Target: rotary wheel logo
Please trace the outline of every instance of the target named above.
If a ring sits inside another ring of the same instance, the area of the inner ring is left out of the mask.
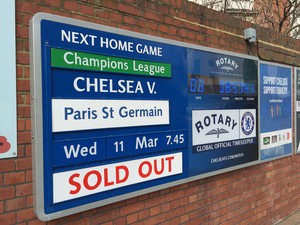
[[[246,112],[242,117],[241,123],[241,127],[243,132],[245,135],[249,135],[253,132],[255,124],[254,116],[250,112]]]
[[[8,142],[6,137],[2,136],[0,136],[0,154],[3,153],[4,153],[10,150],[11,146],[9,142]]]

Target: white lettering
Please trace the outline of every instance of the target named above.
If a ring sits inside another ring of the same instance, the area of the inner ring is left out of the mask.
[[[95,40],[97,37],[97,36],[89,34],[85,34],[72,31],[68,31],[66,32],[65,30],[61,30],[61,41],[64,42],[64,41],[76,44],[80,44],[80,45],[84,44],[85,45],[89,45],[94,46],[95,44]]]
[[[109,48],[115,50],[131,52],[133,52],[133,43],[131,42],[124,41],[124,42],[120,40],[110,39],[101,37],[100,40],[100,47],[103,48]]]
[[[136,139],[136,149],[150,148],[158,146],[157,145],[158,138],[150,138],[147,140],[145,135],[144,137],[143,135],[142,140],[138,137]]]
[[[64,149],[67,160],[68,159],[72,158],[70,157],[76,158],[80,155],[79,154],[83,157],[87,156],[88,154],[93,155],[97,155],[97,142],[94,142],[92,146],[88,147],[84,146],[82,146],[79,144],[76,145],[76,149],[74,145],[70,145],[68,148],[68,146],[64,146]]]

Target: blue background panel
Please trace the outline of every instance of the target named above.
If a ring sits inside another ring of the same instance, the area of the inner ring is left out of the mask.
[[[43,100],[44,136],[44,156],[44,175],[45,212],[49,214],[74,207],[152,187],[187,177],[187,122],[186,110],[187,104],[187,86],[182,84],[187,84],[186,67],[186,48],[107,32],[50,21],[44,19],[41,23],[42,63]],[[116,100],[167,100],[169,104],[169,124],[165,125],[145,126],[88,130],[80,131],[52,132],[51,99],[77,99],[86,100],[93,99]],[[128,162],[134,160],[169,154],[183,152],[183,159],[182,164],[183,170],[181,174],[143,182],[103,192],[53,204],[53,174],[103,165],[108,165],[120,162]],[[171,78],[114,73],[108,73],[58,68],[51,68],[51,48],[59,48],[90,53],[131,59],[142,60],[171,64]],[[107,80],[108,84],[117,84],[120,80],[134,84],[140,83],[144,87],[154,87],[154,92],[144,91],[116,93],[109,88],[103,93],[95,89],[79,92],[74,87],[74,80],[79,77],[86,79]],[[130,43],[134,46],[154,46],[163,50],[160,55],[143,54],[136,51],[125,51],[111,48],[115,41],[122,43]],[[148,148],[148,144],[139,149],[136,148],[136,139],[144,136],[157,140],[156,146]],[[82,151],[77,158],[66,159],[66,147],[69,152],[72,147],[74,151]],[[74,32],[79,38],[68,43],[62,33]],[[82,44],[78,43],[82,34],[91,40],[88,45],[83,40]],[[171,136],[172,139],[168,145],[166,135]],[[92,155],[96,145],[98,155]],[[117,147],[125,150],[116,152]],[[106,43],[112,39],[111,45]],[[104,43],[101,48],[101,39]]]
[[[261,160],[270,160],[290,155],[292,154],[292,82],[291,67],[288,67],[276,64],[260,63],[260,144],[261,142],[260,150]]]
[[[189,131],[191,131],[196,124],[193,123],[192,110],[203,110],[203,114],[207,110],[212,110],[217,114],[216,119],[222,114],[222,110],[245,109],[256,110],[255,123],[257,124],[257,112],[258,96],[257,78],[258,74],[257,61],[243,58],[215,53],[192,50],[188,50],[188,84],[189,88],[188,101]],[[232,167],[248,163],[257,161],[258,159],[257,125],[254,129],[255,137],[251,137],[251,143],[237,146],[229,146],[225,148],[213,148],[209,150],[197,152],[195,150],[197,146],[192,144],[189,153],[189,175],[194,176]],[[247,84],[253,85],[252,91],[247,92],[235,93],[236,91],[231,84],[229,90],[224,92],[222,88],[224,83],[239,84],[243,87]],[[208,124],[207,120],[202,121],[203,126],[207,123],[208,130],[206,132],[216,130],[220,130],[224,121],[215,121],[215,127],[212,126],[213,122]],[[226,134],[218,134],[226,136],[226,143],[240,140],[231,138],[231,130],[226,130]],[[236,128],[242,126],[241,118],[229,118],[235,120],[237,124]],[[216,134],[215,138],[211,145],[223,143],[219,141]],[[192,86],[195,78],[198,80],[198,88]],[[189,132],[189,136],[190,142],[193,142],[192,132]]]

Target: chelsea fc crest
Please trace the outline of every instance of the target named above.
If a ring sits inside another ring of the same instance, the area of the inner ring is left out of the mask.
[[[241,127],[244,134],[246,135],[250,135],[253,131],[255,126],[255,122],[254,117],[251,112],[246,112],[242,117],[241,123]]]

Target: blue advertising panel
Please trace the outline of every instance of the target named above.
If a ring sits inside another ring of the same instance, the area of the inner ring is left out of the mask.
[[[295,151],[296,149],[295,153],[300,153],[300,70],[299,68],[295,68],[294,72],[295,72],[295,108]]]
[[[189,135],[192,144],[191,150],[189,150],[189,171],[190,175],[196,175],[215,171],[251,162],[258,160],[257,121],[257,103],[258,99],[257,84],[257,61],[238,57],[194,50],[188,52],[188,107],[189,118],[191,127]]]
[[[260,63],[260,136],[260,160],[270,160],[286,156],[292,154],[292,99],[291,74],[292,68],[276,64],[264,63]]]
[[[31,22],[31,75],[33,151],[35,202],[35,210],[40,220],[48,220],[72,214],[142,194],[183,183],[203,177],[251,165],[258,159],[257,133],[257,60],[252,57],[234,56],[224,52],[215,53],[198,46],[136,33],[48,14],[38,13]]]

